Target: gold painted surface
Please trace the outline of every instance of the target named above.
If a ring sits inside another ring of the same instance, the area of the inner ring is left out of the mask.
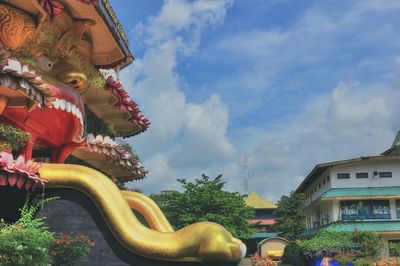
[[[0,3],[0,39],[7,49],[10,50],[13,56],[34,68],[40,75],[47,74],[53,77],[64,77],[71,72],[78,73],[86,78],[75,79],[81,84],[76,85],[81,93],[88,89],[103,89],[105,85],[105,81],[101,74],[94,66],[91,61],[91,57],[93,48],[90,39],[86,34],[91,27],[95,24],[95,21],[84,19],[73,19],[70,14],[64,12],[52,19],[44,19],[38,27],[32,18],[26,13],[16,8],[4,3]],[[40,61],[44,56],[51,67],[42,67]]]
[[[78,165],[60,164],[43,164],[40,172],[40,176],[46,183],[46,187],[51,188],[70,188],[78,190],[89,196],[97,206],[108,226],[118,241],[128,250],[138,255],[152,259],[178,261],[240,260],[241,254],[240,248],[241,241],[232,237],[232,235],[221,226],[217,224],[209,222],[202,222],[191,225],[174,232],[160,232],[151,229],[143,225],[134,215],[130,207],[115,184],[108,178],[99,172],[90,168]]]
[[[131,191],[127,191],[121,190],[122,195],[128,203],[131,208],[139,212],[145,219],[152,229],[161,232],[173,232],[174,230],[161,210],[155,202],[149,197],[141,193]]]
[[[14,50],[24,46],[27,42],[31,40],[36,26],[33,20],[23,12],[9,5],[5,4],[0,4],[0,40],[8,47]]]
[[[255,209],[276,209],[277,207],[275,204],[269,201],[262,198],[255,192],[250,192],[248,196],[244,198],[246,205],[254,208]]]

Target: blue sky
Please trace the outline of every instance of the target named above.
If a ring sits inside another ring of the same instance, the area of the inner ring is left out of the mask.
[[[328,161],[377,154],[389,147],[400,125],[398,117],[399,112],[400,16],[400,2],[378,0],[352,1],[309,1],[221,0],[203,1],[165,0],[139,1],[111,0],[113,6],[130,39],[130,44],[136,60],[121,73],[121,80],[153,124],[148,131],[130,140],[150,173],[146,180],[130,183],[129,186],[142,188],[146,194],[165,189],[177,189],[176,178],[192,179],[206,173],[212,176],[223,173],[229,190],[243,191],[241,162],[243,153],[248,152],[250,172],[250,188],[267,198],[275,200],[294,189],[316,164]]]

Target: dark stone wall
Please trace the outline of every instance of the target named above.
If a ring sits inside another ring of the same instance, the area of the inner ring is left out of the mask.
[[[15,187],[5,186],[0,186],[0,218],[4,219],[6,223],[13,223],[19,219],[19,210],[24,204],[26,198],[27,192],[24,190],[19,190]]]
[[[91,240],[96,242],[96,244],[87,260],[86,265],[105,265],[109,266],[118,265],[154,266],[169,265],[185,266],[216,265],[233,265],[228,263],[190,263],[168,262],[146,259],[135,255],[126,250],[114,237],[108,228],[96,206],[86,195],[78,191],[67,189],[45,189],[46,197],[52,197],[57,196],[61,199],[51,201],[44,204],[44,208],[38,212],[37,217],[46,217],[46,224],[52,231],[65,233],[70,232],[87,235]]]

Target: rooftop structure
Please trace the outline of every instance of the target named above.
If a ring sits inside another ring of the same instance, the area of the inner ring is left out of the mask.
[[[2,29],[0,54],[2,70],[0,76],[1,113],[0,122],[12,124],[30,133],[32,139],[24,152],[25,157],[48,162],[64,162],[70,155],[75,156],[73,160],[92,166],[120,182],[144,178],[147,172],[136,157],[123,150],[118,143],[109,141],[116,136],[128,137],[146,131],[150,123],[142,114],[135,101],[131,98],[118,80],[116,73],[112,68],[120,69],[131,63],[133,59],[126,36],[108,1],[33,1],[11,0],[0,5],[0,22],[4,25]],[[95,148],[86,138],[90,134],[98,135]],[[12,34],[11,27],[19,34],[17,38]],[[51,84],[44,81],[52,79]]]
[[[396,140],[391,149],[378,156],[369,156],[320,164],[316,165],[294,192],[305,194],[306,205],[305,209],[307,229],[301,236],[310,237],[323,228],[335,231],[353,231],[356,227],[357,230],[374,231],[378,232],[386,242],[390,241],[399,240],[400,220],[400,157],[395,154],[397,147]]]

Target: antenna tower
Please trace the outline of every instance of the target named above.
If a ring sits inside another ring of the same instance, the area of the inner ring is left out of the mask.
[[[244,181],[244,194],[247,195],[248,195],[249,191],[249,176],[248,159],[248,154],[246,151],[243,156],[243,163]]]

